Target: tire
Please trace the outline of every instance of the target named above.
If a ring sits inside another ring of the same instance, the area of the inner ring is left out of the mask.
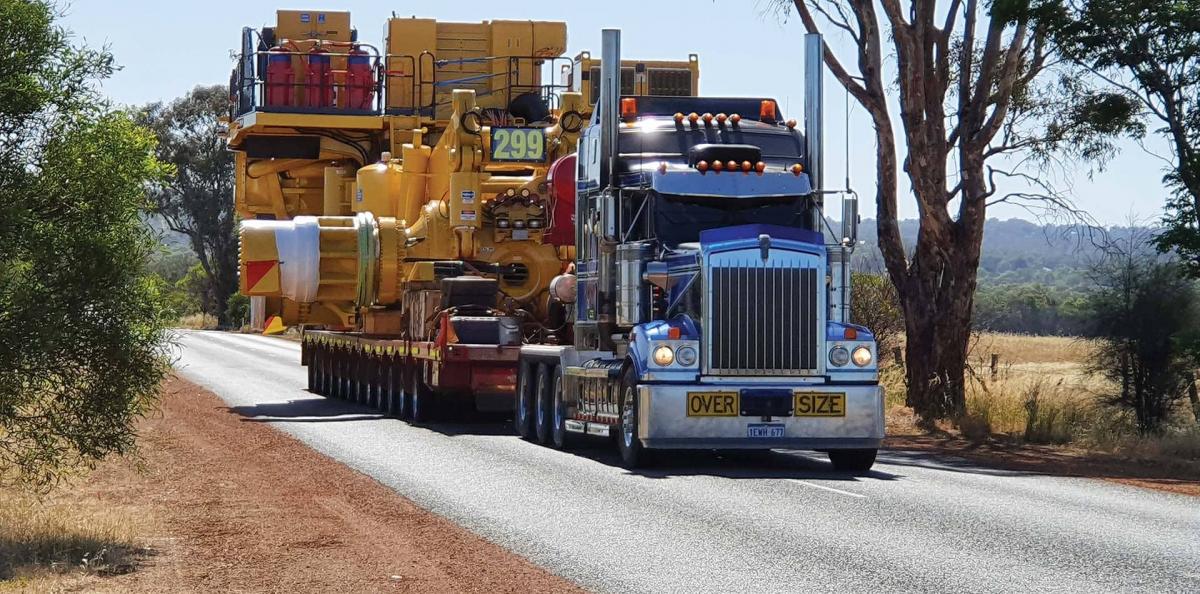
[[[315,393],[316,387],[316,368],[317,350],[311,345],[306,345],[310,351],[307,364],[307,380],[306,389],[311,393]]]
[[[553,429],[552,424],[553,415],[552,378],[551,364],[539,363],[537,367],[534,406],[535,417],[534,422],[535,441],[540,444],[548,446],[551,442]]]
[[[425,423],[433,420],[435,416],[435,409],[434,394],[425,384],[422,371],[423,365],[418,364],[412,371],[411,391],[412,409],[412,420],[417,423]]]
[[[876,459],[877,453],[877,449],[854,449],[852,450],[829,450],[828,453],[829,458],[835,470],[843,472],[866,472],[871,469]]]
[[[413,416],[413,392],[411,384],[411,377],[412,373],[409,361],[404,360],[400,366],[398,371],[400,375],[399,380],[399,406],[398,417],[403,420],[408,421],[412,420]]]
[[[650,454],[644,447],[639,438],[638,431],[639,415],[637,403],[637,380],[635,371],[631,365],[622,374],[620,403],[621,419],[617,427],[617,446],[620,456],[622,466],[628,469],[633,469],[647,466],[650,461]]]
[[[533,413],[534,385],[536,364],[523,360],[519,362],[518,373],[518,383],[515,397],[514,428],[517,435],[526,440],[532,441],[536,438],[533,421],[535,417]]]
[[[381,410],[388,416],[395,417],[398,409],[398,389],[395,374],[395,363],[394,359],[389,358],[383,360],[380,375],[381,397]]]
[[[552,429],[551,434],[551,445],[556,449],[562,450],[567,449],[572,445],[574,435],[566,430],[565,425],[567,418],[567,408],[564,400],[563,387],[563,375],[561,366],[556,366],[554,372],[551,377],[552,413],[550,420]]]

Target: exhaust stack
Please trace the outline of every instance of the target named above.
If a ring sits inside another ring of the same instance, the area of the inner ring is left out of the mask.
[[[598,104],[599,120],[602,126],[600,142],[601,165],[606,175],[608,185],[614,184],[616,144],[619,127],[618,108],[620,97],[620,78],[621,64],[620,29],[603,29],[602,36],[601,74],[599,105]]]
[[[821,34],[805,34],[804,74],[805,82],[804,111],[806,152],[808,157],[808,173],[818,202],[823,203],[821,192],[823,188],[823,66],[824,43]]]

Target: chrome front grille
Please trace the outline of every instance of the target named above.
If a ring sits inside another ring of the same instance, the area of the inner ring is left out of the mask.
[[[763,262],[756,253],[749,257],[722,258],[723,262],[709,268],[707,303],[708,323],[705,332],[708,342],[706,368],[708,373],[723,375],[811,375],[817,373],[819,336],[823,329],[819,324],[819,277],[817,268],[799,266],[793,261],[770,259]]]

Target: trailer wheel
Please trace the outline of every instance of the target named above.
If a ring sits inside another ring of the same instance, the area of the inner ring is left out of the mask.
[[[434,393],[425,384],[423,377],[423,365],[416,365],[412,371],[411,391],[412,409],[412,421],[422,423],[433,420],[435,413]]]
[[[330,377],[330,396],[336,399],[342,399],[342,380],[343,374],[342,372],[344,363],[343,356],[340,348],[331,348]]]
[[[617,428],[617,444],[622,466],[629,469],[639,468],[648,464],[649,460],[649,454],[639,440],[638,429],[637,383],[636,372],[631,365],[625,371],[622,376],[620,406],[621,420]]]
[[[518,368],[518,382],[515,401],[514,426],[517,435],[523,439],[532,441],[535,437],[533,408],[534,392],[533,387],[534,383],[532,378],[534,365],[526,360],[520,360]]]
[[[567,418],[567,412],[563,391],[563,374],[561,366],[556,366],[551,378],[552,386],[552,446],[556,449],[568,449],[572,444],[574,436],[566,430],[565,425]]]
[[[314,345],[310,356],[309,367],[309,384],[308,391],[315,394],[320,394],[320,378],[321,350],[319,346]]]
[[[836,471],[853,472],[859,473],[869,471],[873,465],[876,459],[877,453],[877,449],[853,449],[849,450],[828,450],[828,456]]]
[[[408,421],[413,419],[413,390],[411,384],[411,377],[414,373],[411,369],[411,364],[409,360],[401,360],[399,368],[399,408],[398,417],[403,420]]]
[[[306,388],[310,393],[315,392],[316,384],[316,353],[311,344],[306,344],[306,350],[308,350],[308,360],[306,365],[307,379]]]
[[[553,378],[552,365],[541,363],[537,365],[535,408],[535,423],[536,443],[548,445],[552,442],[553,425],[553,405],[552,386]]]

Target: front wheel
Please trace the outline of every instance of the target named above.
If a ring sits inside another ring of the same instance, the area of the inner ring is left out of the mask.
[[[876,459],[877,453],[877,449],[854,449],[852,450],[829,450],[828,453],[829,458],[835,470],[847,472],[865,472],[870,470]]]
[[[645,449],[640,440],[638,430],[639,420],[636,371],[630,366],[625,371],[622,377],[620,405],[621,417],[617,435],[617,444],[622,466],[629,469],[639,468],[648,464],[649,460],[649,453]]]

